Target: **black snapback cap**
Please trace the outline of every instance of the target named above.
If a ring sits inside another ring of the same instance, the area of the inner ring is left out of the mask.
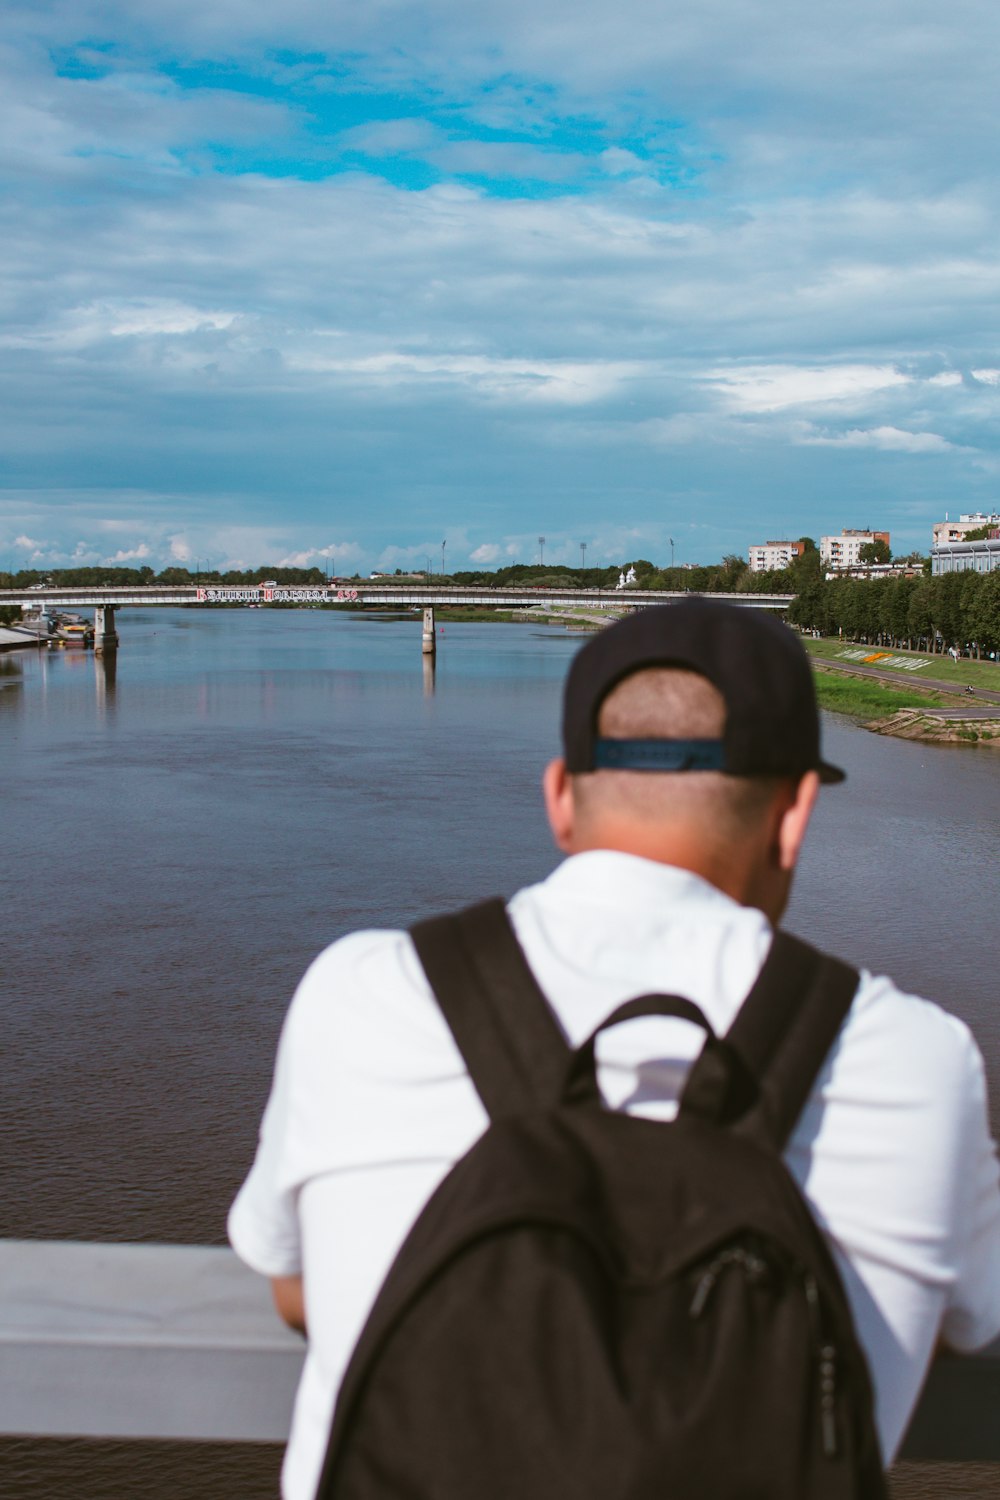
[[[642,609],[602,630],[585,644],[571,663],[564,690],[563,739],[567,771],[576,774],[602,769],[669,770],[713,769],[740,776],[770,775],[798,777],[815,769],[824,783],[843,782],[846,773],[821,759],[819,718],[811,665],[802,644],[784,623],[759,608],[691,598],[678,603]],[[604,699],[617,684],[637,670],[652,667],[678,667],[703,675],[722,695],[727,711],[722,740],[660,739],[628,740],[602,739],[598,733],[598,715]]]

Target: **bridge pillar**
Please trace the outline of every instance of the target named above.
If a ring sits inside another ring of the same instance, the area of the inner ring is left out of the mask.
[[[115,607],[110,605],[99,605],[95,607],[94,622],[94,649],[96,653],[116,651],[119,642],[115,626]]]
[[[424,607],[423,615],[422,652],[426,655],[434,655],[436,650],[435,612],[433,606]]]

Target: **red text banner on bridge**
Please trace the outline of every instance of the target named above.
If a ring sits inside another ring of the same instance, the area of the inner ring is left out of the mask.
[[[332,590],[320,587],[248,587],[199,587],[196,592],[197,602],[212,603],[288,603],[341,601],[354,603],[359,597],[357,590],[351,589]]]

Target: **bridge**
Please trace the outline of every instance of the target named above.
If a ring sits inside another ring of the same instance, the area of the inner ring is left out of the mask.
[[[0,1240],[0,1436],[79,1437],[279,1443],[287,1437],[294,1392],[303,1360],[303,1342],[278,1321],[265,1283],[225,1249],[210,1247]],[[996,1419],[1000,1387],[1000,1341],[976,1357],[938,1356],[900,1456],[905,1459],[1000,1462],[1000,1424]]]
[[[478,606],[496,609],[534,608],[631,609],[670,603],[691,596],[685,591],[551,587],[495,587],[361,581],[348,584],[339,581],[326,586],[242,585],[145,586],[110,588],[58,587],[0,591],[0,603],[33,608],[94,609],[94,648],[100,652],[117,648],[116,611],[125,607],[313,604],[369,605],[423,609],[423,651],[432,654],[435,648],[434,608]],[[794,594],[709,593],[698,596],[732,603],[742,607],[786,611]]]

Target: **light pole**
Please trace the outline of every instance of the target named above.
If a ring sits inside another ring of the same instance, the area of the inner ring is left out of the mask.
[[[585,558],[587,543],[585,542],[580,542],[581,564],[581,570],[585,570]]]
[[[540,535],[538,539],[539,545],[539,558],[540,566],[544,566],[544,553],[545,537]]]
[[[671,551],[671,569],[673,569],[674,563],[674,541],[672,537],[669,537],[668,539]]]
[[[446,540],[443,540],[441,546],[441,573],[443,578],[445,569],[444,564],[445,554]]]

